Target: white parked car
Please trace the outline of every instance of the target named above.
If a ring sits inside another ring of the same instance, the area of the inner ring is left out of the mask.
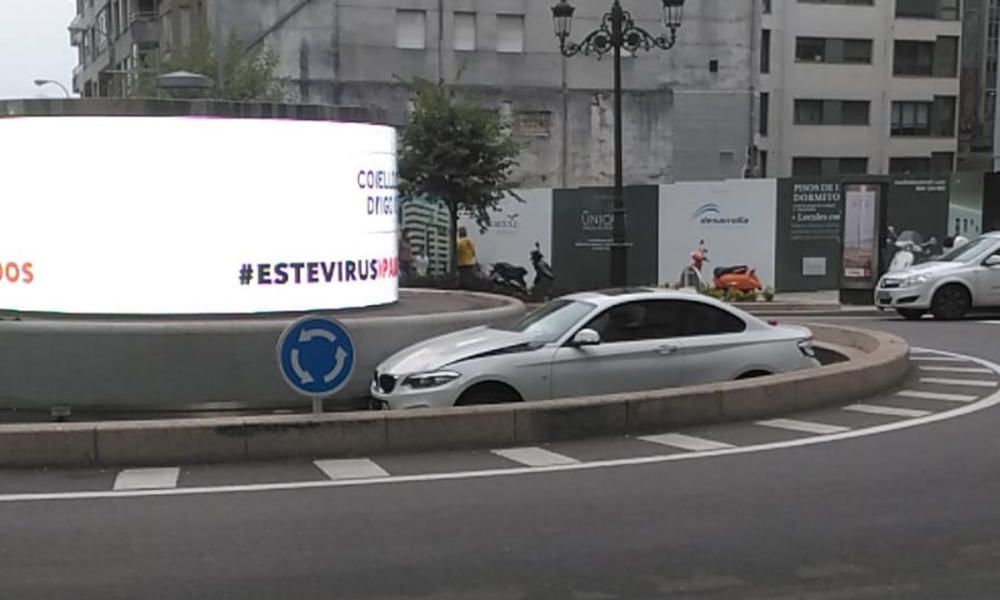
[[[621,289],[574,294],[552,301],[509,327],[479,327],[434,338],[400,351],[377,366],[371,386],[374,407],[394,409],[458,406],[612,394],[761,376],[818,366],[809,329],[771,324],[714,299],[688,292],[644,289]]]
[[[990,232],[954,249],[933,261],[920,264],[901,271],[888,273],[881,278],[875,291],[875,305],[881,309],[894,309],[906,319],[918,319],[930,311],[935,318],[947,320],[963,318],[970,310],[978,308],[1000,308],[1000,232]]]

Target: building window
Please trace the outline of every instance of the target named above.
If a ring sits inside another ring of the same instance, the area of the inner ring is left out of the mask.
[[[952,171],[954,167],[954,153],[950,152],[934,152],[931,156],[931,171],[935,173],[947,173]]]
[[[891,116],[891,135],[898,136],[916,136],[955,137],[956,98],[952,96],[936,96],[932,102],[893,102]]]
[[[502,14],[497,16],[497,52],[508,53],[524,53],[524,15],[506,15]]]
[[[476,17],[475,13],[469,12],[456,12],[454,15],[454,50],[459,51],[474,51],[476,48]]]
[[[798,0],[799,3],[812,4],[827,4],[850,5],[865,5],[869,6],[873,5],[873,0]]]
[[[872,40],[866,39],[825,38],[810,37],[796,37],[796,60],[800,62],[864,64],[870,64],[872,56]]]
[[[759,117],[759,134],[763,136],[768,135],[769,115],[769,94],[765,92],[760,93],[760,104],[759,108],[760,112]]]
[[[944,77],[952,78],[957,76],[958,38],[951,36],[938,37],[936,42],[918,41],[896,41],[894,51],[894,64],[893,71],[894,75],[902,75]]]
[[[839,159],[839,175],[862,175],[867,173],[868,169],[868,157],[843,157]]]
[[[928,136],[930,132],[930,113],[932,102],[893,102],[891,110],[891,126],[890,133],[894,136]]]
[[[957,20],[959,17],[959,0],[896,0],[896,17],[904,17],[930,19]]]
[[[402,49],[426,49],[426,11],[420,10],[409,10],[397,9],[396,14],[396,47]]]
[[[822,176],[822,159],[817,157],[793,157],[792,173],[793,177]]]
[[[892,157],[889,162],[889,174],[930,173],[930,159],[925,157]]]
[[[801,125],[817,125],[823,123],[823,102],[819,100],[796,100],[794,107],[794,123]]]
[[[829,177],[840,175],[862,175],[867,173],[868,167],[868,157],[794,157],[792,173],[794,177],[816,177],[820,176]]]
[[[837,100],[819,100],[803,99],[795,101],[794,110],[794,123],[798,125],[869,125],[869,101]]]
[[[938,137],[955,137],[956,106],[956,98],[948,96],[935,96],[932,109],[931,119],[932,135]]]
[[[768,174],[768,151],[764,150],[759,150],[758,155],[759,173],[761,178],[766,178]]]
[[[762,29],[760,63],[760,72],[765,74],[770,72],[770,58],[771,34],[770,30]]]
[[[766,14],[771,14],[772,10],[772,4],[771,0],[763,0],[763,13]]]

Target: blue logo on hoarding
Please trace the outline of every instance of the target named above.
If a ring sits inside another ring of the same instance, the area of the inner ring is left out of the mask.
[[[287,383],[300,394],[317,397],[329,396],[341,389],[349,380],[355,364],[355,348],[347,329],[333,318],[307,316],[291,324],[281,335],[277,346],[279,367]]]
[[[722,216],[722,211],[720,207],[717,203],[707,203],[700,206],[691,216],[691,221],[705,225],[744,225],[749,224],[750,220],[747,216],[726,217]]]

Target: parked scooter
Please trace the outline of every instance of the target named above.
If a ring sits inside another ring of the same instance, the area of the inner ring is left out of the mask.
[[[489,279],[492,284],[508,292],[512,292],[518,295],[526,295],[528,291],[527,286],[526,277],[528,272],[525,268],[504,262],[498,262],[493,264],[490,272]]]
[[[746,265],[737,265],[733,266],[718,266],[713,271],[713,283],[715,288],[721,290],[733,289],[745,293],[760,291],[764,288],[754,269]],[[705,242],[701,239],[699,249],[692,253],[692,265],[685,270],[689,277],[696,276],[701,285],[698,289],[704,289],[704,281],[701,275],[701,264],[708,261],[707,255],[708,251],[704,246]],[[694,287],[685,284],[682,276],[682,287]]]
[[[895,251],[888,267],[888,272],[897,272],[929,260],[934,254],[933,250],[937,243],[937,239],[933,236],[925,242],[921,233],[911,230],[907,230],[895,237],[893,244]]]
[[[530,254],[531,263],[535,271],[535,275],[534,284],[532,290],[532,295],[539,298],[546,299],[551,295],[555,277],[552,268],[545,259],[538,242],[536,242],[535,247]]]

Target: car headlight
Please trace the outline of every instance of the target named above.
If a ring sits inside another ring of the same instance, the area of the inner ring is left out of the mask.
[[[797,343],[798,348],[803,355],[810,358],[815,358],[816,355],[812,340],[802,340]]]
[[[435,371],[437,372],[420,373],[408,376],[403,383],[406,386],[415,389],[426,389],[438,387],[445,385],[459,378],[460,374],[455,372],[447,371]]]
[[[909,277],[904,281],[903,286],[906,287],[923,284],[929,280],[929,276],[925,275],[918,275]]]

